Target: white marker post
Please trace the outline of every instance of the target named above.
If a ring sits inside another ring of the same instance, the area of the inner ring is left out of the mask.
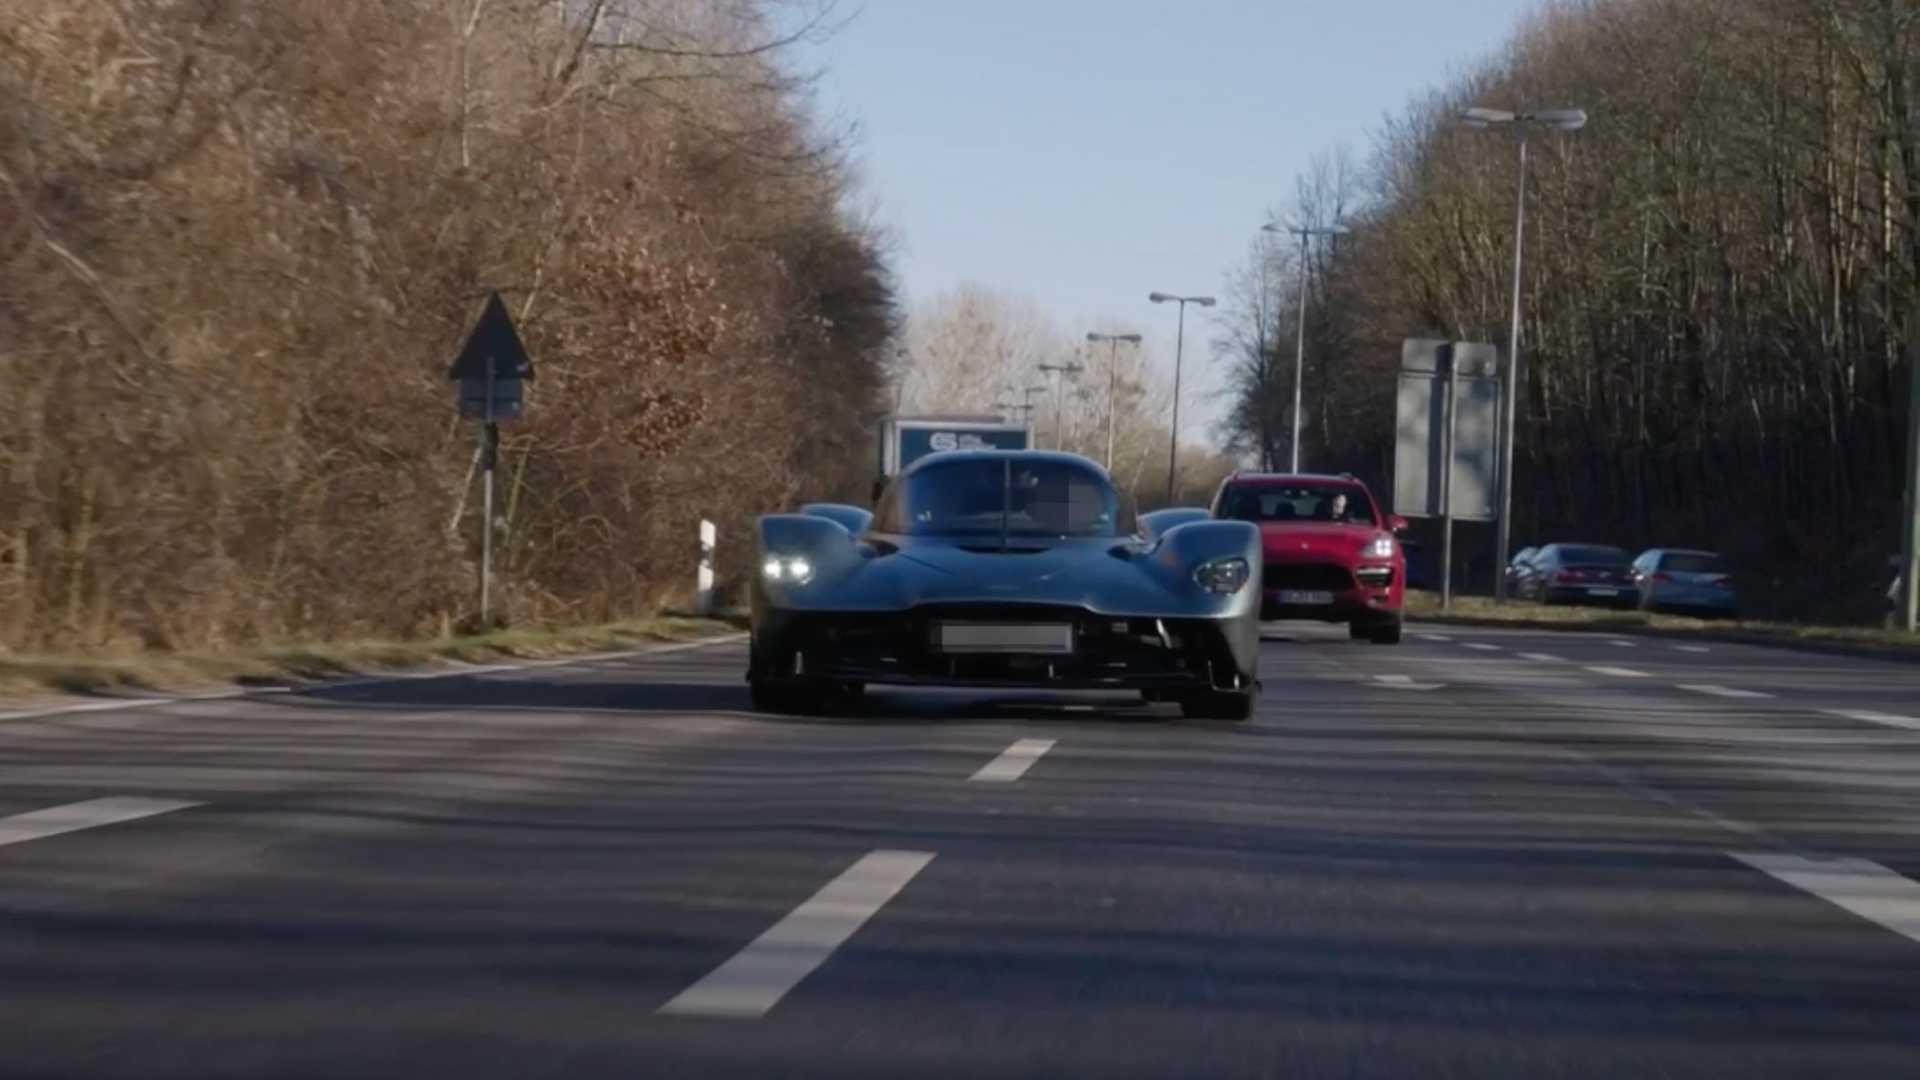
[[[714,606],[714,577],[713,560],[717,537],[717,530],[714,523],[703,519],[699,524],[700,552],[697,571],[694,607],[696,613],[703,616],[712,615]]]

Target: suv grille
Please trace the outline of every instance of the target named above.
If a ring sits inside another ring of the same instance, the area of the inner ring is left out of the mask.
[[[1339,592],[1354,589],[1353,576],[1343,567],[1330,564],[1277,564],[1269,562],[1263,566],[1262,585],[1264,589],[1310,590]]]

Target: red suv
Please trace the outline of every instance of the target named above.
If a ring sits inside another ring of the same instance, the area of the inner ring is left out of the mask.
[[[1407,528],[1404,518],[1385,516],[1365,485],[1350,475],[1333,476],[1235,473],[1222,484],[1210,507],[1213,517],[1253,522],[1261,529],[1263,552],[1262,619],[1300,619],[1348,623],[1352,637],[1380,644],[1397,644],[1402,638],[1406,567],[1405,555],[1395,535]]]

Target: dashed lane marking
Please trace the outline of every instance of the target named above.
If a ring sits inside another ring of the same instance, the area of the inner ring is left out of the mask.
[[[659,1008],[659,1014],[744,1019],[760,1019],[807,976],[817,969],[935,857],[932,852],[881,849],[869,853],[716,969]]]
[[[1385,674],[1375,676],[1375,679],[1388,688],[1397,689],[1422,691],[1442,688],[1444,684],[1436,683],[1425,683],[1415,681],[1412,676],[1400,674]]]
[[[1827,715],[1868,723],[1911,730],[1920,731],[1920,718],[1868,710],[1824,710]]]
[[[1565,659],[1552,654],[1533,652],[1516,654],[1522,658],[1536,662],[1549,663],[1566,663]]]
[[[204,804],[187,801],[126,796],[99,798],[0,818],[0,847],[191,808]]]
[[[994,759],[970,777],[971,781],[996,782],[1012,782],[1018,780],[1035,762],[1055,745],[1055,740],[1045,739],[1023,738],[1015,742]]]
[[[1775,696],[1769,693],[1711,684],[1680,684],[1678,688],[1687,691],[1730,699],[1766,699]]]
[[[1464,644],[1466,648],[1483,651],[1502,651],[1501,646],[1486,643],[1474,642]]]
[[[1634,669],[1602,665],[1586,666],[1587,671],[1597,674],[1615,677],[1628,678],[1646,678],[1650,677],[1648,673]]]
[[[1789,855],[1728,852],[1734,859],[1916,942],[1920,942],[1920,885],[1872,861],[1856,858],[1824,858]]]

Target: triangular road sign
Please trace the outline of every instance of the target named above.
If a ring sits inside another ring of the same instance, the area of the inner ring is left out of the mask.
[[[533,365],[498,291],[492,293],[480,318],[448,373],[448,379],[484,381],[487,377],[489,356],[495,361],[494,378],[498,380],[531,380],[534,376]]]

